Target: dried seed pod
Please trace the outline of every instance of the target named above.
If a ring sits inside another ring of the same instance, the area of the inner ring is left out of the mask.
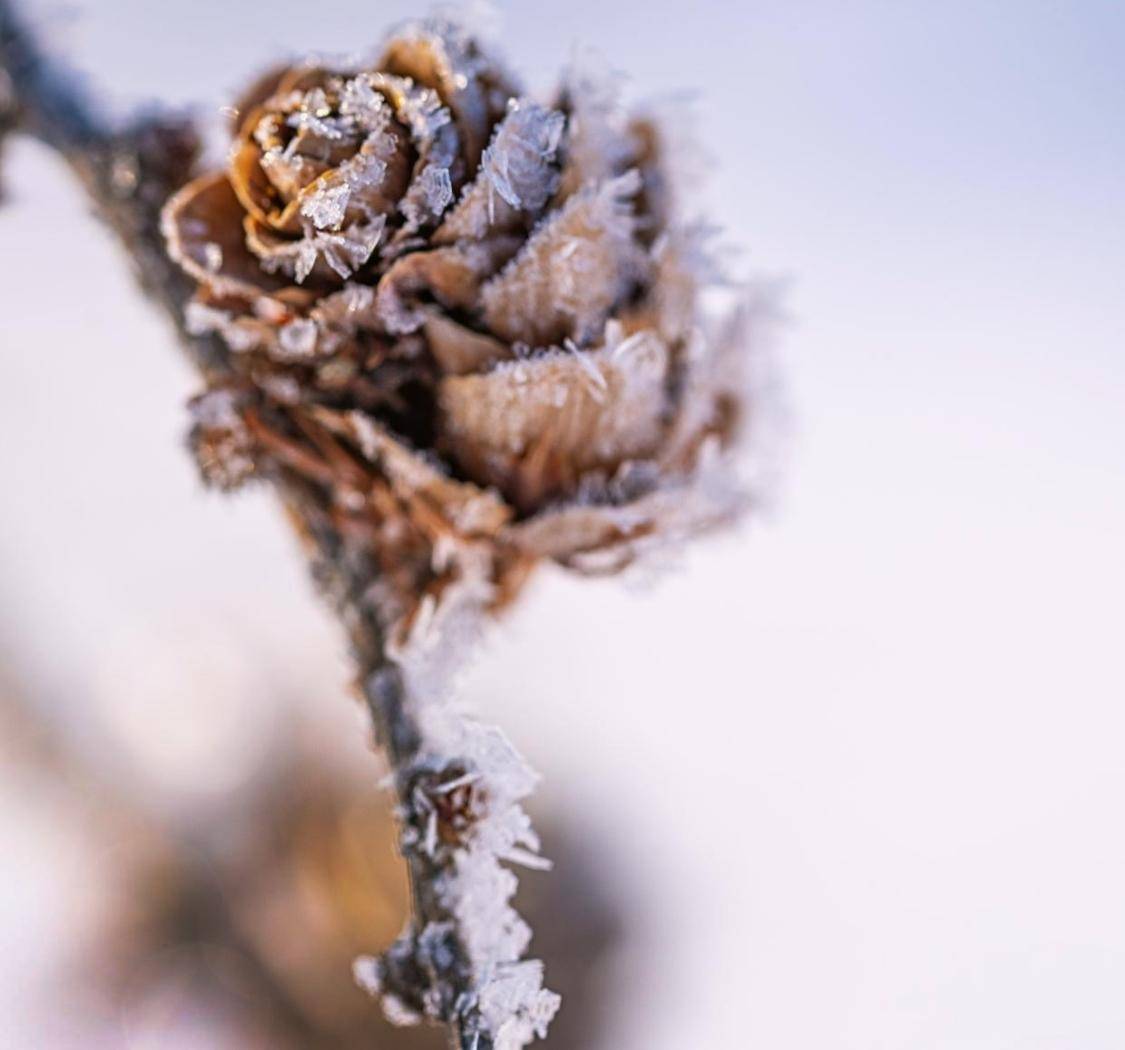
[[[381,570],[375,593],[381,614],[407,645],[468,585],[503,601],[516,592],[530,565],[544,556],[589,572],[616,570],[656,541],[728,519],[739,505],[738,492],[713,469],[746,412],[742,367],[749,353],[745,317],[719,327],[700,309],[702,234],[679,221],[665,134],[655,119],[625,114],[604,82],[582,71],[568,73],[552,105],[535,102],[463,29],[433,20],[396,31],[373,62],[346,69],[307,64],[270,72],[241,101],[229,169],[199,176],[168,203],[163,221],[170,253],[199,285],[189,320],[195,330],[221,332],[253,398],[240,397],[243,429],[199,430],[206,473],[225,486],[266,465],[320,491],[326,520]]]

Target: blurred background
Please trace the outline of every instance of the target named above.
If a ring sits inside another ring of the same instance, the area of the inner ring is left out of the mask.
[[[536,814],[558,872],[525,880],[551,984],[569,996],[551,1046],[635,1050],[748,1047],[770,1050],[1118,1050],[1125,1042],[1125,847],[1120,818],[1125,781],[1125,552],[1125,192],[1125,7],[1114,0],[647,2],[501,3],[504,48],[531,84],[545,90],[576,44],[592,44],[629,76],[629,97],[696,95],[692,132],[705,147],[696,206],[726,228],[737,272],[779,282],[786,318],[779,343],[793,438],[775,508],[743,533],[699,545],[654,586],[580,581],[545,570],[468,674],[464,694],[546,774]],[[0,1011],[3,1048],[427,1047],[441,1043],[380,1028],[376,1008],[349,983],[352,954],[381,948],[402,924],[405,890],[341,636],[313,593],[281,514],[263,490],[228,499],[203,492],[182,446],[193,377],[65,172],[42,149],[21,140],[7,150],[0,234]],[[25,0],[24,7],[115,113],[153,99],[194,106],[215,129],[228,96],[279,53],[354,50],[418,9],[412,3],[102,0],[67,4]]]

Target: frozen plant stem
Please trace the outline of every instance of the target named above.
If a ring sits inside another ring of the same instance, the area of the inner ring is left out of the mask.
[[[489,1050],[523,1046],[535,1032],[543,1032],[559,1001],[541,988],[539,963],[518,961],[529,932],[508,905],[515,879],[497,861],[525,854],[535,843],[518,802],[531,789],[516,756],[500,748],[506,791],[498,851],[433,847],[434,807],[472,787],[473,757],[450,749],[448,732],[438,744],[426,736],[430,729],[399,665],[388,656],[385,637],[369,595],[377,570],[348,547],[307,481],[282,467],[270,476],[306,545],[313,575],[333,604],[349,636],[377,736],[392,766],[404,824],[404,843],[414,903],[413,926],[383,960],[361,963],[359,977],[382,993],[391,1013],[406,1021],[426,1016],[448,1024],[452,1045],[463,1050]],[[30,135],[58,153],[79,178],[99,218],[116,234],[132,261],[141,287],[170,317],[182,345],[208,383],[234,376],[227,347],[217,336],[191,334],[184,325],[184,308],[196,287],[167,256],[159,217],[166,199],[191,176],[198,144],[190,122],[156,113],[120,129],[109,126],[84,96],[73,73],[47,57],[8,0],[0,0],[0,136],[10,128]],[[476,757],[495,749],[496,739],[477,737]],[[502,929],[481,929],[497,922]]]

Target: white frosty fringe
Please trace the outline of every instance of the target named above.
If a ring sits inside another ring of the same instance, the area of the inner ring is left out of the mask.
[[[509,115],[498,125],[492,142],[482,155],[481,168],[493,189],[512,207],[534,212],[542,209],[557,186],[556,180],[550,177],[549,167],[561,140],[566,118],[560,113],[546,110],[532,102],[513,100],[509,104]]]
[[[777,355],[777,335],[788,320],[784,305],[787,281],[776,278],[760,278],[744,283],[739,290],[737,306],[726,318],[716,335],[719,351],[714,366],[718,374],[732,384],[745,405],[744,420],[736,439],[738,458],[736,471],[757,508],[765,510],[776,500],[791,437],[787,395]]]
[[[565,117],[561,112],[548,110],[527,99],[511,99],[505,117],[494,127],[490,143],[483,153],[476,177],[467,184],[457,205],[448,215],[435,237],[436,243],[453,243],[462,238],[480,239],[492,233],[516,229],[525,219],[537,217],[557,189],[559,180],[555,159],[565,128]]]
[[[458,543],[454,552],[461,575],[459,580],[446,588],[439,598],[430,595],[424,598],[405,638],[391,642],[388,654],[401,666],[409,697],[425,697],[427,703],[434,704],[446,701],[455,690],[458,677],[483,634],[487,608],[493,596],[486,548]]]
[[[635,169],[600,183],[591,183],[538,226],[514,258],[480,290],[484,319],[490,330],[509,341],[544,346],[568,337],[583,345],[593,338],[629,286],[643,274],[645,262],[635,241],[636,219],[633,200],[642,187],[641,175]]]
[[[694,472],[676,483],[667,484],[632,504],[611,509],[607,516],[626,534],[637,533],[618,543],[576,553],[565,559],[570,568],[593,575],[617,574],[627,567],[649,576],[669,567],[689,539],[738,519],[752,498],[731,455],[720,449],[717,440],[709,439],[702,448]]]
[[[537,1038],[545,1038],[548,1027],[562,1003],[558,995],[542,988],[543,966],[539,960],[529,960],[503,968],[479,993],[478,1009],[487,1029],[494,1033],[493,1041],[495,1050],[519,1050]]]
[[[588,574],[618,574],[628,567],[634,580],[659,575],[673,565],[688,538],[738,520],[750,505],[760,509],[770,503],[784,451],[787,431],[772,344],[778,317],[779,288],[763,282],[739,287],[720,280],[703,247],[705,230],[684,231],[653,251],[674,273],[664,272],[656,309],[657,327],[667,335],[685,338],[683,385],[678,409],[658,458],[625,461],[612,477],[589,475],[571,499],[507,527],[504,535],[523,549]],[[626,336],[619,321],[611,320],[605,326],[603,351],[609,361],[626,362],[648,353],[656,333],[643,329]],[[713,322],[684,310],[681,282],[708,283],[728,300]],[[743,406],[741,424],[721,442],[716,434],[703,438],[723,397]]]
[[[430,778],[402,801],[403,851],[425,854],[437,867],[429,889],[449,919],[410,930],[392,952],[405,950],[428,958],[435,957],[452,933],[471,975],[472,989],[457,1006],[460,1016],[490,1035],[495,1050],[519,1050],[537,1037],[542,1038],[559,1007],[561,997],[543,987],[543,964],[537,960],[520,960],[531,939],[531,930],[510,904],[519,881],[506,862],[543,869],[550,864],[539,855],[540,842],[522,805],[539,780],[499,728],[480,724],[457,709],[449,695],[457,672],[481,633],[492,592],[483,549],[460,544],[447,555],[461,569],[461,579],[426,604],[414,618],[409,634],[391,652],[401,671],[406,704],[422,741],[410,768],[398,772],[400,783],[419,776]],[[421,1020],[419,1013],[386,987],[384,961],[362,956],[354,965],[355,981],[371,994],[381,996],[385,1014],[395,1024],[411,1024]],[[435,799],[463,789],[471,792],[474,801],[463,836],[454,845],[440,839]],[[442,999],[439,988],[430,988],[424,1004],[426,1014],[438,1017]]]
[[[624,76],[612,68],[603,54],[588,46],[576,49],[563,77],[564,100],[569,111],[566,162],[563,175],[563,195],[568,197],[589,184],[622,174],[632,161],[634,145],[628,133],[626,117],[621,99]]]
[[[307,224],[301,239],[293,242],[283,242],[272,248],[270,255],[262,259],[262,268],[271,273],[280,270],[291,273],[298,284],[302,283],[312,271],[319,257],[323,257],[326,262],[339,277],[347,279],[367,262],[382,239],[386,223],[385,215],[375,215],[370,221],[354,224],[341,232],[319,230],[311,223]]]

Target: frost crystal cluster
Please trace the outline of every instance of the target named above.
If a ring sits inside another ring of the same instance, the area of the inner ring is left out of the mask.
[[[441,18],[411,24],[391,34],[371,62],[334,65],[312,62],[274,71],[258,81],[237,106],[235,139],[227,169],[197,177],[167,203],[162,222],[169,253],[197,286],[185,320],[195,334],[217,334],[229,348],[233,371],[196,399],[193,444],[207,480],[227,488],[262,474],[300,492],[347,563],[370,582],[357,600],[386,636],[421,734],[397,772],[408,859],[428,872],[429,912],[445,918],[413,926],[383,959],[361,961],[356,971],[397,1020],[459,1017],[483,1047],[518,1048],[544,1032],[558,999],[542,988],[542,965],[522,959],[530,933],[509,906],[516,879],[502,862],[536,863],[538,844],[520,804],[534,780],[503,739],[454,717],[440,703],[442,664],[460,636],[514,596],[533,565],[544,558],[586,572],[615,572],[652,547],[728,520],[742,503],[728,461],[741,422],[754,415],[745,384],[749,347],[745,310],[714,318],[700,308],[707,272],[704,228],[685,221],[670,144],[682,137],[650,114],[626,112],[612,83],[576,66],[550,98],[536,99],[461,25]],[[472,991],[449,1002],[451,986]]]

